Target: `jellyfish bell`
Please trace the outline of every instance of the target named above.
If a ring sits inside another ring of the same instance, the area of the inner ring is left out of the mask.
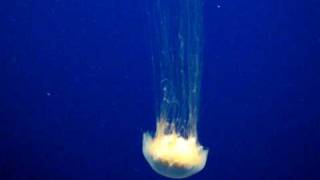
[[[144,133],[143,138],[143,152],[144,156],[154,171],[166,177],[179,179],[188,177],[202,170],[206,163],[208,152],[208,150],[204,149],[197,141],[197,137],[191,134],[185,138],[174,129],[174,124],[170,124],[164,121],[159,121],[157,125],[155,136],[153,137],[148,133]]]

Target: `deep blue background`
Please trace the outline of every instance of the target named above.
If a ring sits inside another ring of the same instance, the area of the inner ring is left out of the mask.
[[[44,180],[144,179],[165,179],[153,172],[142,156],[141,149],[142,132],[154,129],[155,124],[152,67],[150,56],[150,35],[147,30],[146,4],[149,0],[56,0],[30,1],[13,0],[1,3],[0,12],[0,179]],[[320,178],[320,0],[301,1],[295,0],[232,0],[226,1],[204,0],[204,57],[201,114],[199,125],[200,142],[211,150],[205,170],[189,179],[228,180],[232,179],[251,180],[293,180],[297,179],[316,180]]]

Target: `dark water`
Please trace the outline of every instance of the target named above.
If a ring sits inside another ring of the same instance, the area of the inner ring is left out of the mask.
[[[141,179],[164,179],[153,172],[142,156],[141,149],[142,132],[151,130],[155,127],[153,82],[147,28],[146,7],[148,0],[133,1],[129,0],[55,0],[31,1],[13,0],[0,3],[0,180],[48,180]],[[320,1],[276,0],[236,0],[228,1],[204,0],[204,59],[201,100],[201,116],[199,124],[199,134],[201,143],[210,149],[209,158],[205,170],[189,179],[244,180],[320,180],[320,48]]]

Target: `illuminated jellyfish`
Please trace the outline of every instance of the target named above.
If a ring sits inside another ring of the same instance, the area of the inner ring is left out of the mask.
[[[202,47],[202,4],[201,0],[155,0],[150,13],[151,21],[153,23],[151,31],[154,40],[152,44],[155,84],[156,98],[156,113],[157,117],[156,130],[155,134],[143,133],[143,154],[153,170],[162,175],[171,178],[186,178],[202,170],[206,163],[208,152],[205,148],[200,145],[197,134],[197,124],[199,111]]]

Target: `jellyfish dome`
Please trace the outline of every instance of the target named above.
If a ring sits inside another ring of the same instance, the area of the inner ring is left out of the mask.
[[[186,138],[181,136],[178,132],[173,131],[169,134],[165,133],[166,124],[163,122],[159,122],[157,125],[157,131],[154,138],[148,133],[144,133],[143,138],[143,153],[146,159],[154,171],[166,177],[179,179],[188,177],[202,170],[206,163],[208,151],[203,148],[197,141],[197,137],[190,136]]]

